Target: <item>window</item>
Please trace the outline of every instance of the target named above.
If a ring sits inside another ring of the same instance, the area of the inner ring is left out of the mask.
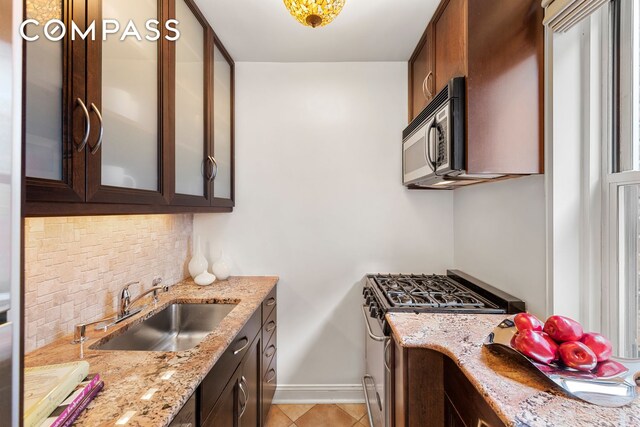
[[[609,292],[604,311],[608,316],[605,323],[616,342],[619,355],[629,357],[639,357],[640,331],[640,174],[640,0],[628,1],[617,1],[612,4],[613,42],[613,129],[608,158],[608,170],[604,178],[604,189],[608,212],[607,220],[604,225],[609,244],[607,251],[608,281]]]
[[[640,0],[611,0],[570,28],[558,28],[551,19],[547,24],[547,79],[549,87],[547,125],[547,186],[549,229],[549,296],[548,311],[577,318],[590,330],[601,331],[613,340],[617,355],[625,357],[640,357],[640,55]]]

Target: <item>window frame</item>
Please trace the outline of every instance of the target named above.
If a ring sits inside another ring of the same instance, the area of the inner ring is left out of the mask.
[[[629,288],[623,282],[621,267],[623,262],[619,237],[622,224],[619,208],[620,203],[619,192],[626,185],[640,184],[640,165],[635,165],[638,170],[619,172],[621,159],[620,150],[624,143],[631,147],[630,141],[621,140],[639,134],[640,124],[633,122],[640,112],[640,106],[629,103],[631,110],[621,113],[621,91],[635,90],[635,103],[640,97],[640,84],[632,86],[631,74],[640,63],[639,54],[631,64],[621,64],[622,49],[628,49],[639,34],[632,22],[623,25],[622,18],[631,16],[626,9],[632,3],[613,0],[580,24],[581,74],[582,83],[581,90],[588,100],[581,113],[580,126],[584,143],[580,150],[580,224],[579,241],[581,254],[575,270],[579,272],[579,316],[587,329],[600,331],[612,339],[615,353],[625,356],[637,356],[638,348],[631,347],[629,341],[637,341],[638,315],[631,316],[629,309],[638,311],[638,298],[632,302],[622,297]],[[560,314],[558,304],[559,287],[567,284],[553,283],[558,271],[554,263],[562,262],[562,254],[554,254],[554,249],[560,236],[554,236],[554,171],[553,144],[554,130],[553,93],[554,75],[553,30],[547,27],[545,31],[545,130],[546,174],[545,178],[547,231],[547,314]],[[640,11],[636,11],[636,19],[640,19]],[[640,245],[636,238],[634,250]],[[562,164],[556,164],[555,168],[563,168]]]
[[[612,25],[611,34],[611,66],[609,67],[611,87],[609,99],[605,109],[608,114],[610,140],[603,147],[603,196],[605,217],[603,221],[604,250],[603,255],[603,277],[602,322],[603,330],[611,339],[617,354],[630,357],[638,356],[638,344],[637,297],[631,302],[624,295],[629,289],[628,284],[624,284],[623,260],[622,253],[625,242],[620,239],[621,228],[625,222],[622,217],[631,212],[621,212],[620,189],[630,185],[640,185],[640,170],[621,171],[624,160],[621,153],[624,146],[632,147],[632,137],[637,136],[633,129],[638,124],[631,122],[637,113],[633,105],[625,115],[621,93],[633,91],[632,101],[638,99],[637,86],[634,85],[633,67],[638,65],[637,58],[629,64],[623,64],[624,57],[623,50],[633,48],[634,36],[634,16],[625,9],[633,4],[616,0],[611,3],[609,21]],[[626,245],[626,249],[637,253],[637,229],[634,249]],[[633,168],[632,159],[628,158],[629,167]],[[624,23],[622,16],[632,21]],[[638,219],[634,214],[633,222],[637,223]],[[635,314],[631,314],[635,306]],[[638,14],[638,10],[633,11]]]

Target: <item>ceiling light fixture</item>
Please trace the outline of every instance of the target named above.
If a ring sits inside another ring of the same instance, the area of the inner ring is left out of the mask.
[[[341,11],[345,3],[345,0],[284,0],[284,4],[290,12],[292,16],[296,18],[302,25],[310,26],[314,28],[324,26],[332,22],[338,15]]]

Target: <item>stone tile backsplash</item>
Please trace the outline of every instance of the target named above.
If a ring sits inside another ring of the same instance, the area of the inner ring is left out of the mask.
[[[45,345],[64,335],[72,332],[76,323],[90,321],[115,312],[117,305],[118,292],[125,283],[139,280],[142,285],[130,287],[134,296],[143,288],[149,288],[154,277],[162,277],[165,283],[173,284],[188,276],[187,266],[190,253],[193,224],[193,215],[142,215],[136,216],[69,217],[27,218],[25,224],[25,350],[28,352]]]

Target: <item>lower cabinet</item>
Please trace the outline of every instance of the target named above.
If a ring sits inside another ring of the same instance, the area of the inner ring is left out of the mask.
[[[240,404],[239,425],[243,427],[261,427],[261,421],[260,400],[262,372],[261,368],[262,346],[262,339],[259,334],[253,344],[241,369],[240,377],[238,381],[238,386],[240,390],[239,402]]]
[[[212,411],[201,424],[204,427],[260,427],[261,421],[259,404],[260,400],[260,359],[262,344],[261,338],[259,334],[255,339],[241,364],[231,378],[219,397]]]
[[[275,301],[276,289],[274,288],[257,311],[253,315],[197,389],[198,421],[194,425],[206,427],[264,427],[277,382],[276,365],[276,338],[277,314]]]
[[[213,410],[201,424],[203,426],[230,427],[234,427],[238,425],[237,420],[239,417],[239,385],[238,381],[239,373],[236,372],[219,397],[218,401]]]
[[[425,349],[407,349],[400,346],[394,338],[392,342],[392,395],[391,408],[394,427],[504,427],[504,424],[460,369],[451,359],[436,351]]]

